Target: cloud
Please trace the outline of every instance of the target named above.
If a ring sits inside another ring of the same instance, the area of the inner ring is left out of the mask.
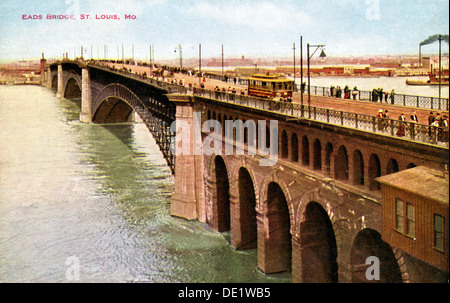
[[[203,2],[197,3],[188,10],[188,14],[203,18],[214,19],[222,23],[240,26],[245,26],[254,29],[268,30],[273,29],[277,31],[290,28],[294,25],[307,25],[311,23],[311,19],[309,15],[289,5],[283,5],[278,2],[255,2],[249,3],[230,3],[228,4]]]

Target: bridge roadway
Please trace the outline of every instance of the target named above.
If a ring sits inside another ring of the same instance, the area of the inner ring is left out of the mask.
[[[411,121],[410,116],[413,110],[415,110],[420,124],[428,124],[428,117],[431,111],[434,113],[438,113],[442,116],[445,115],[449,116],[449,112],[442,110],[433,110],[414,107],[410,107],[398,105],[393,105],[383,102],[377,102],[363,101],[331,97],[311,95],[311,100],[310,105],[314,107],[323,108],[370,116],[371,115],[376,116],[380,109],[387,110],[391,119],[396,119],[404,112],[407,121]],[[243,91],[246,93],[247,86],[241,85],[235,85],[231,83],[226,83],[219,80],[206,78],[205,89],[210,90],[214,90],[216,86],[227,89],[235,87],[238,95]],[[174,79],[178,82],[183,79],[186,86],[190,83],[199,87],[199,77],[186,75],[181,73],[176,73],[171,77],[166,79]],[[138,74],[149,73],[149,67],[130,65],[125,65],[126,68]],[[293,98],[293,103],[301,104],[301,94],[294,91]],[[308,105],[308,95],[304,92],[303,101],[303,105]],[[110,63],[109,66],[121,69],[124,65]]]

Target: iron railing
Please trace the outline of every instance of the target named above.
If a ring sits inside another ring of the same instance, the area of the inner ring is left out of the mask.
[[[277,101],[243,95],[226,93],[203,89],[198,89],[194,92],[194,95],[217,100],[236,104],[274,112],[285,115],[307,119],[361,130],[388,136],[393,136],[419,142],[436,145],[445,146],[449,146],[448,128],[431,126],[412,122],[404,122],[394,119],[384,118],[348,112],[298,104],[289,102]]]

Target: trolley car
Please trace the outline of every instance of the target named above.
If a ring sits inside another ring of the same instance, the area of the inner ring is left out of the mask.
[[[255,74],[248,78],[248,95],[266,98],[292,98],[292,94],[293,90],[294,82],[293,80],[289,79],[282,75],[273,75]]]

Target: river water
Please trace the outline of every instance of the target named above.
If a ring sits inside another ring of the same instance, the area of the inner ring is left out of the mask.
[[[68,281],[95,282],[290,282],[289,274],[267,276],[257,269],[256,250],[236,251],[229,244],[229,234],[211,231],[206,224],[173,217],[169,214],[170,200],[174,187],[174,180],[153,138],[142,123],[107,125],[82,124],[79,120],[80,100],[57,99],[53,91],[39,86],[0,86],[0,282],[64,282]]]

